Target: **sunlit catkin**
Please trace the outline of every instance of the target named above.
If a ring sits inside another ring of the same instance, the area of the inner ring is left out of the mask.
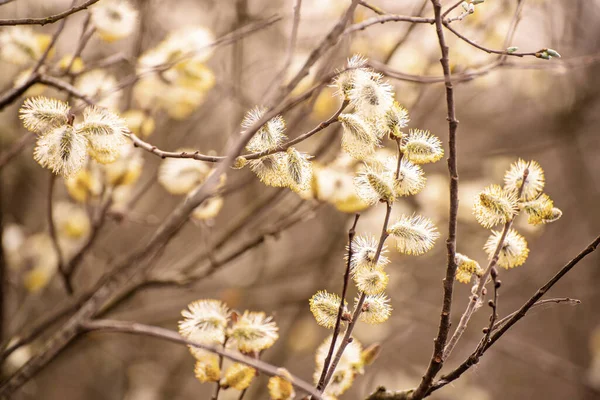
[[[416,164],[423,164],[436,162],[442,158],[444,153],[441,142],[436,136],[432,135],[429,131],[416,129],[417,130],[411,130],[402,143],[402,149],[405,158]]]
[[[379,324],[388,320],[391,314],[392,308],[389,303],[390,299],[384,294],[380,293],[375,295],[367,295],[363,304],[360,316],[360,321],[370,324]],[[354,302],[358,302],[357,298]]]
[[[503,244],[500,248],[498,261],[498,265],[506,269],[513,268],[524,264],[529,254],[529,250],[525,238],[512,228],[507,234]],[[492,233],[485,244],[484,249],[491,260],[501,239],[502,233],[498,231],[492,231]]]
[[[83,168],[87,159],[87,154],[88,144],[85,137],[77,133],[73,127],[69,125],[64,125],[53,129],[44,135],[38,138],[34,152],[34,159],[43,167],[49,169],[54,173],[66,177],[73,175]]]
[[[239,316],[233,325],[228,331],[228,335],[232,343],[240,351],[248,353],[261,351],[271,347],[278,338],[278,326],[272,321],[272,317],[267,317],[264,312],[254,312],[246,311],[240,316]]]
[[[456,274],[456,278],[459,282],[467,284],[471,281],[473,275],[480,276],[483,272],[483,270],[477,262],[462,254],[456,253],[455,257],[455,261],[457,266]]]
[[[70,108],[68,104],[59,100],[45,97],[35,97],[26,99],[19,111],[19,117],[22,121],[25,128],[32,132],[43,135],[53,128],[67,124],[69,117],[69,110]]]
[[[322,326],[329,329],[333,328],[335,326],[339,309],[341,299],[338,295],[326,292],[328,291],[321,290],[311,297],[309,301],[310,310],[314,317],[318,325]]]
[[[498,224],[507,222],[512,219],[517,209],[517,200],[515,192],[504,189],[498,185],[493,184],[487,187],[475,197],[473,208],[473,212],[476,219],[484,228],[491,228]]]
[[[436,228],[432,221],[425,217],[416,215],[410,216],[402,215],[396,222],[389,227],[387,232],[396,238],[396,248],[401,253],[411,255],[420,255],[430,250],[439,236]]]
[[[525,200],[525,201],[533,199],[543,190],[545,182],[544,173],[539,164],[535,161],[525,161],[520,158],[517,162],[513,163],[505,175],[504,180],[506,190],[514,192],[516,194],[523,185],[521,200]],[[523,184],[523,177],[526,169],[530,170],[526,180]]]

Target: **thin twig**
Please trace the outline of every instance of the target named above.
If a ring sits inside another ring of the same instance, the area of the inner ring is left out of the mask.
[[[493,284],[493,299],[489,301],[489,305],[492,311],[488,327],[483,330],[485,335],[476,349],[475,352],[478,356],[482,355],[486,344],[487,344],[490,338],[493,328],[498,317],[498,301],[499,289],[501,285],[501,281],[497,279],[498,275],[497,269],[494,267],[491,271],[491,276]]]
[[[426,371],[419,385],[413,394],[414,400],[419,400],[423,398],[443,364],[443,357],[444,349],[450,328],[450,317],[452,302],[454,280],[457,267],[455,259],[456,251],[456,241],[458,206],[458,180],[456,136],[458,125],[456,117],[454,99],[454,92],[451,75],[449,57],[449,51],[443,31],[443,19],[441,13],[442,8],[440,0],[432,0],[435,18],[436,31],[441,52],[440,62],[444,73],[446,94],[447,116],[449,127],[448,145],[449,149],[448,168],[450,179],[450,199],[448,233],[446,242],[447,248],[447,264],[446,273],[443,283],[443,302],[438,333],[434,341],[433,353]]]
[[[360,23],[352,25],[345,30],[344,35],[347,35],[357,31],[363,30],[373,25],[379,24],[383,24],[387,22],[400,22],[423,23],[432,24],[436,21],[432,18],[427,18],[414,16],[397,15],[391,14],[382,16],[370,18]]]
[[[81,323],[81,328],[87,332],[117,332],[138,335],[148,336],[176,343],[183,344],[201,349],[214,353],[226,358],[249,366],[269,376],[277,376],[289,380],[291,384],[301,391],[311,395],[318,399],[322,399],[320,393],[313,388],[310,384],[293,375],[287,376],[287,372],[281,373],[282,369],[279,368],[257,359],[246,356],[240,353],[224,349],[218,346],[204,344],[189,340],[181,336],[176,332],[163,328],[132,322],[112,320],[93,320]]]
[[[317,390],[321,391],[323,387],[328,370],[334,350],[336,341],[340,331],[342,318],[345,307],[347,290],[350,278],[350,274],[353,252],[353,241],[356,231],[356,227],[361,214],[356,213],[353,224],[348,233],[348,250],[346,268],[344,275],[343,285],[341,298],[331,343],[328,353],[324,361],[322,371],[317,386]]]
[[[89,0],[79,6],[75,6],[63,12],[48,17],[38,18],[7,19],[0,19],[0,26],[28,25],[41,25],[52,24],[82,10],[86,9],[90,6],[99,1],[100,0]]]
[[[348,101],[344,101],[336,112],[327,120],[322,122],[311,130],[293,139],[274,148],[260,152],[246,154],[239,156],[248,160],[252,160],[276,153],[285,151],[290,147],[306,140],[329,126],[337,121],[339,116],[348,105]],[[189,158],[202,161],[211,162],[219,162],[224,160],[226,156],[211,156],[202,154],[198,151],[194,152],[172,152],[164,151],[151,144],[144,141],[134,134],[128,131],[127,135],[131,140],[135,146],[143,149],[162,158]]]

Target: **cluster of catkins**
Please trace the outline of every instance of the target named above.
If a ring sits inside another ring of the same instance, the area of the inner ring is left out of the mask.
[[[473,212],[477,221],[485,228],[489,229],[501,224],[506,224],[512,221],[523,210],[527,216],[527,223],[534,225],[546,224],[558,220],[562,215],[562,211],[554,206],[553,202],[549,196],[543,192],[545,181],[543,170],[536,161],[525,161],[519,158],[506,172],[504,178],[504,186],[493,184],[481,191],[474,199]],[[524,237],[511,227],[507,232],[502,243],[502,231],[493,231],[483,248],[491,260],[500,245],[497,264],[506,269],[514,268],[525,263],[529,253],[527,242]],[[479,276],[482,270],[478,263],[461,254],[456,253],[457,268],[456,278],[461,282],[470,283],[472,275]]]
[[[239,314],[229,309],[226,304],[218,300],[197,300],[189,304],[187,309],[182,311],[183,320],[179,321],[179,331],[182,336],[193,342],[204,345],[219,346],[228,350],[236,350],[250,357],[258,358],[263,351],[271,347],[279,337],[277,325],[262,312],[245,311]],[[231,388],[240,391],[246,390],[251,384],[257,374],[256,369],[243,363],[232,363],[222,373],[223,361],[219,355],[190,345],[190,351],[196,360],[195,375],[200,382],[218,382],[222,389]],[[291,376],[285,370],[281,370],[279,376],[271,377],[268,383],[268,387],[271,398],[275,400],[284,400],[293,399],[295,394],[291,381]]]
[[[369,205],[386,202],[390,206],[401,198],[419,193],[425,186],[426,179],[421,165],[438,161],[444,155],[440,140],[427,131],[410,129],[408,133],[403,132],[409,121],[408,112],[395,101],[392,87],[378,74],[365,67],[367,61],[355,56],[349,60],[346,70],[340,73],[335,82],[339,94],[352,110],[338,115],[344,131],[340,145],[344,152],[364,163],[353,180],[356,193],[362,201]],[[378,238],[371,235],[359,235],[353,241],[349,261],[351,275],[359,294],[355,301],[354,312],[350,313],[344,304],[341,319],[342,323],[349,323],[354,316],[366,324],[380,324],[388,319],[392,311],[388,298],[384,293],[390,278],[385,270],[389,262],[385,245],[379,242],[390,235],[395,238],[396,248],[400,253],[410,255],[421,255],[431,249],[439,235],[432,221],[420,215],[402,215],[387,228],[386,237]],[[352,384],[356,375],[362,373],[368,357],[362,355],[360,343],[354,339],[343,350],[342,356],[323,393],[328,398],[332,399],[344,393]],[[336,325],[341,299],[338,295],[323,290],[316,293],[310,300],[310,309],[319,325],[331,329]],[[325,357],[331,345],[330,336],[317,351],[314,380],[319,381]],[[387,155],[378,149],[385,138],[397,142],[398,155]],[[338,351],[341,341],[339,337],[334,352]]]

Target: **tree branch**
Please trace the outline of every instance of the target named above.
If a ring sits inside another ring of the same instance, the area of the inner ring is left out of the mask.
[[[281,373],[282,369],[269,364],[260,360],[246,356],[240,353],[224,349],[218,346],[203,344],[186,339],[181,336],[177,333],[168,329],[131,322],[112,320],[93,320],[81,323],[81,328],[86,332],[94,332],[98,331],[111,332],[117,332],[129,334],[148,336],[205,350],[219,355],[233,361],[247,365],[269,376],[277,376],[285,379],[289,379],[286,373]],[[301,391],[321,399],[320,393],[313,388],[310,384],[291,374],[291,384]]]
[[[449,148],[448,167],[450,178],[450,201],[448,235],[446,242],[447,248],[447,262],[446,275],[443,281],[443,301],[437,337],[435,338],[433,354],[420,384],[412,395],[412,399],[419,400],[424,397],[432,383],[434,378],[443,365],[443,357],[444,349],[449,332],[454,280],[457,267],[455,259],[458,206],[458,180],[456,138],[458,123],[455,113],[454,95],[449,62],[449,49],[446,43],[443,29],[442,8],[440,0],[432,0],[435,18],[436,31],[441,52],[440,62],[443,70],[445,80],[447,111],[447,118],[449,126],[449,135],[448,144]]]
[[[63,12],[48,17],[38,18],[7,19],[0,19],[0,26],[28,25],[41,25],[52,24],[82,10],[86,9],[90,6],[99,1],[100,0],[89,0],[79,6],[75,6]]]

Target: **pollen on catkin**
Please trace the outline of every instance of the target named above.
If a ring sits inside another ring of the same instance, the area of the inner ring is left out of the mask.
[[[403,215],[393,224],[389,227],[387,232],[395,237],[397,250],[401,253],[409,255],[420,255],[430,250],[433,246],[439,235],[435,226],[430,219],[422,216],[414,215],[410,217]]]
[[[391,138],[402,138],[404,135],[401,129],[405,128],[410,120],[408,110],[402,106],[395,100],[392,106],[385,115],[384,120],[384,129],[382,133],[387,134]]]
[[[338,295],[330,293],[324,290],[321,290],[311,297],[309,301],[310,310],[314,317],[318,325],[330,329],[334,327],[336,323],[341,299]],[[346,303],[344,303],[344,308],[346,307]]]
[[[224,376],[219,383],[222,388],[232,388],[241,391],[247,389],[251,384],[253,380],[256,375],[256,370],[250,366],[240,363],[234,363],[226,370]]]
[[[363,322],[370,324],[377,324],[385,322],[390,317],[392,309],[391,305],[389,303],[390,299],[384,294],[380,293],[375,295],[367,295],[363,304],[361,313],[359,319]],[[358,303],[358,298],[354,300]]]
[[[105,108],[93,106],[88,106],[83,113],[83,122],[75,126],[76,131],[87,138],[90,146],[89,151],[90,155],[97,161],[104,164],[112,163],[118,158],[121,152],[121,147],[127,143],[123,132],[126,130],[125,121],[114,113]]]
[[[402,149],[405,158],[416,164],[421,164],[432,163],[438,161],[442,158],[444,153],[441,141],[427,130],[412,129],[402,142]]]
[[[517,267],[525,263],[529,253],[527,242],[523,236],[513,229],[511,229],[507,234],[503,244],[500,248],[498,261],[498,265],[506,269]],[[488,255],[491,260],[500,242],[502,232],[496,231],[492,231],[491,235],[488,239],[484,246],[484,250]]]
[[[517,209],[517,200],[515,192],[504,189],[498,185],[493,184],[487,187],[475,197],[473,208],[473,212],[476,219],[484,228],[491,228],[498,224],[506,222],[512,219]]]
[[[29,131],[43,135],[53,128],[67,124],[69,116],[68,116],[70,108],[68,104],[59,100],[45,97],[36,97],[32,98],[27,98],[19,111],[19,117],[22,121],[25,128]]]
[[[339,73],[334,80],[333,85],[336,89],[335,94],[345,100],[349,100],[350,92],[353,88],[356,74],[357,70],[364,69],[367,63],[367,59],[359,55],[353,55],[347,62],[347,67],[348,69]]]
[[[480,276],[483,272],[483,270],[477,262],[462,254],[456,252],[455,256],[455,260],[457,267],[456,274],[456,278],[459,282],[467,284],[471,281],[473,275]]]
[[[528,223],[534,225],[544,224],[556,221],[558,219],[562,216],[562,211],[554,206],[553,202],[547,194],[542,193],[535,199],[522,203],[522,207],[528,216]]]
[[[272,346],[279,336],[277,325],[272,321],[272,317],[267,317],[264,312],[255,312],[245,311],[234,323],[232,327],[228,329],[228,335],[232,343],[239,351],[247,353],[262,351]]]
[[[195,355],[197,360],[195,366],[194,372],[196,377],[199,381],[203,383],[208,382],[218,382],[220,379],[221,372],[219,364],[219,358],[217,354],[211,353],[207,351],[199,349],[194,349],[196,350]]]
[[[278,368],[278,373],[282,376],[274,376],[269,379],[267,387],[268,387],[269,395],[271,400],[292,400],[295,396],[295,392],[292,383],[292,377],[288,371],[283,368]]]

